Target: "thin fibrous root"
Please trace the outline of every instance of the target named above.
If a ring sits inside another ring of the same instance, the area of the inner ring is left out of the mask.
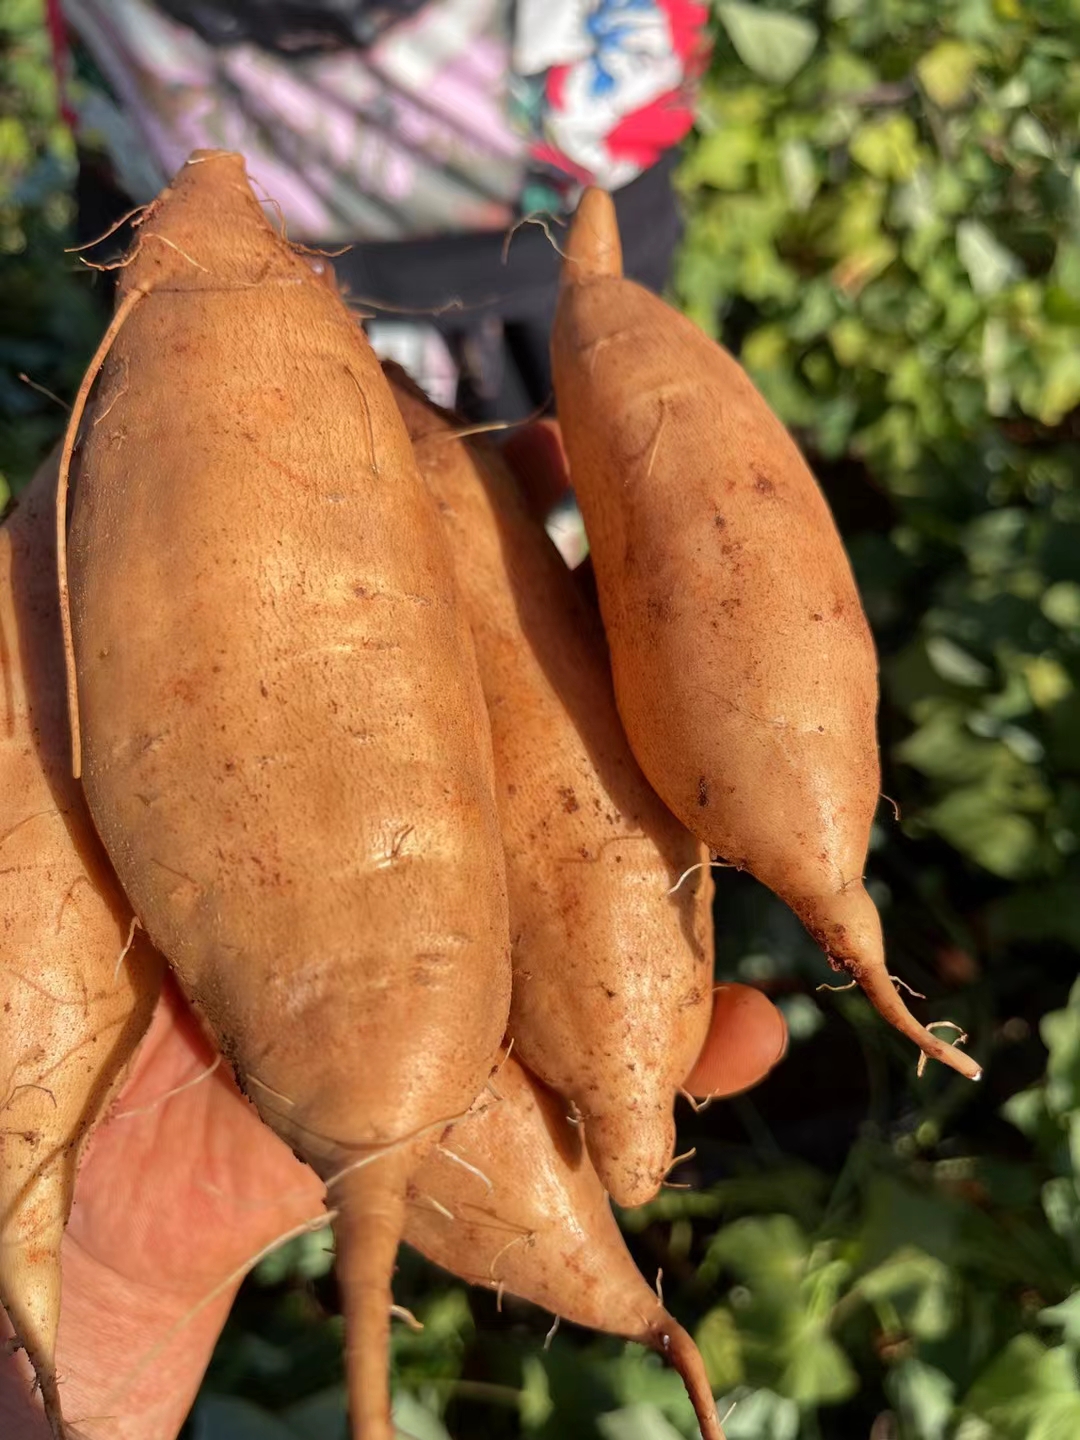
[[[490,421],[458,428],[446,429],[440,428],[432,430],[414,439],[414,446],[431,443],[442,444],[485,434],[505,431],[522,427],[532,424],[543,418],[549,407],[553,396],[549,393],[547,400],[526,415],[517,419]]]
[[[263,1090],[290,1107],[295,1107],[296,1102],[283,1093],[276,1090],[252,1072],[246,1072],[243,1077],[244,1084],[249,1082],[259,1086]]]
[[[678,1166],[692,1158],[696,1155],[696,1147],[692,1147],[691,1149],[672,1158],[667,1167],[664,1173],[665,1178]]]
[[[433,1196],[424,1192],[417,1192],[417,1199],[426,1202],[433,1210],[444,1218],[451,1222],[455,1222],[457,1217],[444,1205]],[[406,1203],[416,1203],[408,1199]]]
[[[222,1063],[220,1054],[196,1075],[185,1082],[170,1089],[148,1104],[132,1109],[115,1112],[110,1118],[114,1120],[126,1119],[150,1113],[158,1109],[172,1098],[196,1087],[211,1077]]]
[[[209,274],[209,270],[174,242],[158,232],[147,232],[143,235],[140,244],[155,238],[173,250],[202,273]]]
[[[403,1320],[413,1332],[423,1332],[425,1325],[406,1307],[393,1302],[390,1307],[391,1316]]]
[[[925,1027],[929,1032],[945,1028],[955,1030],[957,1034],[956,1039],[952,1042],[955,1047],[965,1044],[968,1039],[967,1033],[957,1024],[948,1020],[931,1021]],[[920,1055],[917,1067],[917,1077],[923,1077],[928,1059],[936,1058],[924,1051]],[[977,1080],[981,1078],[981,1070],[970,1078]]]
[[[689,876],[699,870],[705,868],[705,862],[697,862],[682,872],[675,884],[668,889],[666,893],[669,897],[678,891]],[[708,868],[736,868],[730,862],[726,862],[713,858],[708,863]]]
[[[484,1172],[447,1147],[441,1144],[436,1144],[435,1149],[441,1155],[457,1164],[479,1179],[490,1194],[494,1189],[494,1184]]]
[[[662,1268],[658,1268],[654,1284],[654,1287],[657,1298],[662,1306],[664,1303],[664,1299],[662,1282],[663,1276],[663,1272]]]
[[[507,264],[512,239],[519,229],[529,224],[538,225],[557,254],[564,260],[568,257],[563,249],[557,244],[552,234],[549,222],[553,221],[557,224],[565,224],[559,218],[546,211],[535,211],[521,217],[507,230],[502,249],[502,264]]]
[[[120,953],[114,971],[113,979],[118,980],[124,962],[133,945],[136,931],[140,924],[138,917],[133,915],[124,946]]]
[[[514,1236],[493,1256],[489,1266],[489,1278],[492,1283],[496,1283],[495,1267],[504,1254],[516,1244],[523,1243],[530,1243],[536,1233],[532,1231],[522,1231]]]
[[[889,977],[898,988],[902,988],[915,998],[926,999],[925,994],[916,990],[907,982],[895,975],[890,974]]]
[[[77,254],[96,247],[111,236],[124,224],[135,217],[141,215],[150,208],[150,204],[140,204],[131,209],[114,222],[100,235],[94,239],[73,247],[65,247],[63,254]]]
[[[553,1341],[561,1323],[561,1317],[556,1315],[552,1324],[544,1339],[543,1346],[543,1350],[546,1352],[550,1350]]]
[[[17,377],[20,382],[54,402],[64,410],[70,413],[70,406],[50,389],[35,381],[24,372],[19,371]]]
[[[370,1152],[347,1164],[324,1181],[328,1192],[350,1174],[365,1168],[411,1144],[434,1130],[443,1130],[465,1118],[470,1112],[466,1110],[455,1115],[428,1123],[415,1131],[394,1141],[372,1148]]]
[[[704,1113],[718,1096],[720,1092],[715,1092],[705,1097],[699,1098],[694,1096],[681,1085],[677,1093],[690,1105],[695,1114]]]

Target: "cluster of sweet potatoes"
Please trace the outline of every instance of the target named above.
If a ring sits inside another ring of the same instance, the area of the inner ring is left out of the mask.
[[[724,1093],[723,1035],[738,1037],[729,994],[714,1013],[710,858],[747,868],[791,904],[829,956],[923,1052],[976,1076],[977,1066],[913,1020],[884,969],[880,923],[861,878],[878,791],[875,656],[849,567],[823,498],[793,443],[733,359],[655,297],[622,278],[613,210],[602,192],[587,192],[571,235],[553,341],[557,414],[590,541],[603,624],[525,503],[499,451],[467,438],[397,370],[383,370],[327,275],[270,225],[235,154],[198,152],[144,216],[121,275],[116,314],[78,396],[65,442],[0,528],[0,643],[2,647],[0,1038],[0,1298],[34,1369],[56,1435],[65,1433],[54,1354],[60,1302],[59,1249],[81,1150],[148,1025],[165,961],[258,1113],[325,1182],[347,1324],[350,1409],[356,1437],[391,1436],[386,1357],[395,1253],[403,1238],[452,1272],[657,1348],[683,1373],[706,1440],[722,1435],[699,1355],[626,1253],[610,1209],[653,1197],[672,1163],[676,1093]]]

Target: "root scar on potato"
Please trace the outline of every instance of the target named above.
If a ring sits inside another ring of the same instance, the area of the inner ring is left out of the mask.
[[[80,426],[90,392],[116,337],[131,313],[152,288],[146,285],[133,289],[118,308],[93,356],[76,395],[61,454],[56,499],[56,547],[60,613],[67,685],[73,778],[80,779],[82,770],[81,737],[67,567],[67,507],[70,465]]]

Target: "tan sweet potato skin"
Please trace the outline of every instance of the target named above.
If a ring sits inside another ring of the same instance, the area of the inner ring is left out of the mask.
[[[156,285],[123,325],[104,366],[75,467],[69,562],[86,796],[127,892],[262,1110],[317,1165],[361,1146],[392,1141],[468,1104],[486,1077],[505,1022],[508,982],[505,897],[484,710],[444,542],[395,408],[370,348],[338,299],[272,231],[247,186],[238,157],[215,157],[181,172],[169,203],[141,227],[137,259],[124,271],[123,292]]]
[[[52,1363],[60,1296],[60,1243],[71,1205],[77,1167],[85,1141],[118,1084],[149,1021],[161,976],[161,962],[138,931],[125,957],[132,911],[110,871],[77,784],[71,777],[66,692],[57,598],[54,511],[58,455],[51,457],[0,527],[0,1087],[0,1297],[40,1376],[47,1409],[56,1404]]]
[[[630,1337],[644,1337],[662,1307],[626,1251],[606,1193],[585,1153],[580,1130],[567,1120],[563,1100],[540,1083],[511,1054],[491,1081],[498,1097],[488,1091],[478,1099],[471,1114],[450,1129],[439,1150],[426,1160],[410,1184],[406,1240],[425,1256],[471,1282],[495,1289],[502,1287],[573,1322]],[[432,1198],[453,1214],[450,1220],[429,1202]],[[482,1173],[478,1175],[453,1160],[455,1154]]]
[[[881,921],[862,877],[879,794],[876,655],[846,554],[823,496],[790,436],[732,356],[655,296],[622,278],[617,220],[610,196],[592,187],[582,197],[568,243],[552,341],[554,381],[562,432],[588,532],[620,711],[632,748],[652,784],[689,828],[728,861],[751,872],[790,904],[836,968],[855,978],[881,1014],[930,1056],[977,1080],[979,1063],[919,1024],[901,999],[886,969]]]
[[[98,829],[131,901],[263,1116],[331,1185],[345,1305],[354,1433],[368,1440],[391,1435],[386,1376],[389,1280],[404,1213],[404,1181],[445,1120],[467,1108],[488,1075],[508,1017],[510,970],[504,866],[494,799],[490,733],[445,539],[389,390],[367,342],[337,295],[268,225],[236,155],[196,153],[143,221],[121,282],[115,334],[84,421],[76,460],[68,564],[85,791]]]
[[[630,1256],[612,1213],[609,1198],[591,1163],[580,1132],[565,1116],[565,1104],[511,1055],[504,1057],[488,1091],[477,1100],[470,1115],[450,1128],[438,1150],[428,1157],[410,1185],[406,1240],[429,1259],[468,1281],[527,1299],[574,1323],[630,1338],[659,1351],[681,1374],[696,1411],[704,1440],[724,1440],[700,1356],[689,1335],[671,1317]]]
[[[824,499],[796,447],[732,357],[652,294],[626,280],[602,279],[564,289],[552,344],[560,418],[590,539],[622,717],[641,765],[676,813],[726,859],[744,867],[752,854],[755,875],[785,895],[829,893],[860,879],[880,784],[876,731],[876,657],[852,574]]]
[[[656,1193],[674,1152],[674,1094],[700,1051],[709,1022],[713,978],[712,883],[707,854],[651,790],[630,751],[617,713],[602,636],[555,547],[528,512],[500,455],[482,442],[455,440],[451,419],[436,411],[399,371],[390,371],[396,397],[449,534],[491,721],[499,810],[507,861],[514,981],[509,1033],[523,1062],[580,1110],[590,1154],[609,1192],[621,1205],[641,1204]],[[668,893],[685,870],[699,865],[673,896]]]

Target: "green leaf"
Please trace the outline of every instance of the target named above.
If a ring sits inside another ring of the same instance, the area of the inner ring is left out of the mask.
[[[887,1305],[897,1316],[904,1330],[925,1341],[940,1339],[949,1332],[955,1321],[958,1305],[957,1285],[953,1271],[939,1259],[913,1246],[900,1248],[884,1262],[860,1278],[853,1289],[876,1306]]]
[[[880,118],[868,120],[862,124],[851,139],[850,150],[852,157],[875,178],[887,180],[908,181],[915,175],[919,164],[920,152],[914,121],[905,112],[895,112]]]
[[[1067,1007],[1046,1014],[1040,1022],[1039,1033],[1049,1053],[1045,1094],[1046,1103],[1052,1112],[1061,1116],[1080,1109],[1080,982],[1075,982]]]
[[[649,1404],[639,1404],[607,1413],[597,1418],[597,1426],[604,1440],[684,1440],[679,1431],[674,1428],[659,1409]]]
[[[805,1408],[838,1403],[852,1396],[859,1389],[859,1379],[847,1356],[837,1343],[818,1326],[808,1327],[790,1346],[789,1360],[775,1388]]]
[[[1022,268],[1016,257],[995,239],[991,232],[979,220],[962,220],[957,226],[956,241],[958,256],[968,275],[975,294],[982,296],[995,295],[1022,275]]]
[[[945,636],[936,635],[926,638],[926,653],[934,670],[944,679],[953,684],[968,687],[985,688],[992,683],[993,675],[989,668]]]
[[[1017,118],[1010,133],[1011,143],[1016,149],[1048,159],[1053,158],[1053,143],[1047,131],[1031,113],[1025,113]]]
[[[949,109],[959,105],[968,97],[974,75],[980,63],[981,51],[957,39],[944,39],[917,61],[916,70],[919,80],[930,99],[942,109]]]
[[[393,1403],[393,1418],[397,1440],[450,1440],[449,1434],[441,1420],[408,1391],[400,1390],[395,1393]]]
[[[744,1380],[744,1372],[738,1328],[730,1310],[722,1305],[708,1312],[697,1328],[694,1338],[703,1359],[708,1377],[714,1389],[724,1390],[733,1388]]]
[[[819,177],[811,148],[803,139],[792,139],[785,142],[781,148],[780,155],[781,166],[788,200],[793,210],[801,212],[809,209],[819,187]]]
[[[794,1401],[763,1387],[752,1391],[741,1388],[721,1398],[718,1407],[723,1418],[727,1440],[796,1440],[800,1432],[800,1416],[798,1406]]]
[[[1059,1440],[1080,1433],[1080,1397],[1074,1356],[1066,1346],[1048,1350],[1029,1334],[1015,1337],[981,1374],[964,1398],[963,1409],[992,1425],[994,1440]]]
[[[818,31],[810,21],[800,16],[763,10],[757,6],[732,0],[723,0],[717,7],[717,13],[737,54],[746,66],[761,78],[775,85],[783,85],[793,78],[805,64],[817,43]]]
[[[803,1274],[810,1248],[803,1232],[793,1217],[784,1214],[765,1217],[750,1217],[736,1221],[720,1230],[710,1243],[708,1254],[710,1261],[724,1264],[749,1285],[779,1285],[784,1288],[797,1284]]]
[[[1037,872],[1039,857],[1039,832],[1030,819],[1003,806],[990,790],[982,787],[966,787],[954,790],[928,812],[928,818],[935,829],[955,847],[991,873],[1005,879],[1019,879]]]
[[[554,1409],[547,1372],[540,1357],[536,1355],[526,1355],[522,1362],[522,1382],[519,1400],[519,1410],[523,1428],[527,1430],[539,1429],[550,1419]]]
[[[1061,581],[1050,586],[1042,596],[1041,607],[1044,614],[1055,624],[1064,629],[1080,629],[1080,584],[1070,581]]]
[[[1043,1308],[1038,1317],[1041,1324],[1062,1327],[1064,1342],[1074,1346],[1080,1346],[1080,1290],[1076,1290],[1065,1300],[1054,1306]]]
[[[752,167],[759,157],[761,149],[761,136],[756,130],[748,127],[721,123],[721,128],[701,139],[680,168],[679,181],[681,189],[691,189],[703,185],[723,190],[740,190],[748,184]]]
[[[886,1378],[886,1389],[906,1423],[905,1429],[922,1440],[944,1440],[949,1422],[953,1414],[955,1385],[947,1375],[913,1357],[902,1361],[891,1369]]]
[[[1037,394],[1027,398],[1028,407],[1044,425],[1051,426],[1059,424],[1066,415],[1080,403],[1080,351],[1071,348],[1050,358],[1043,372]]]

